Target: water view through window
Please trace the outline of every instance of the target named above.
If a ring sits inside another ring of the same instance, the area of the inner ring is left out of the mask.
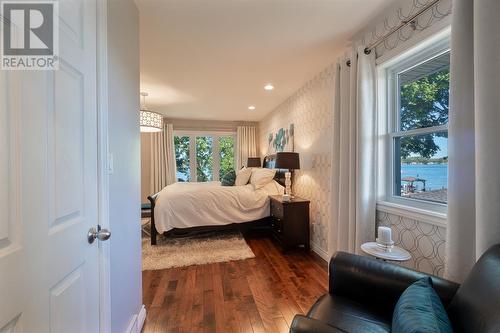
[[[447,203],[448,161],[448,132],[447,128],[449,108],[449,51],[398,74],[399,101],[398,120],[399,127],[394,136],[394,195],[403,197],[439,203]]]

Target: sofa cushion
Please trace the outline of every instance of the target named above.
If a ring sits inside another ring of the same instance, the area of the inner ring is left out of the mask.
[[[430,277],[426,277],[419,280],[408,287],[402,294],[395,307],[392,323],[392,333],[452,333],[452,328],[445,309],[438,295],[432,285],[432,281]]]
[[[472,333],[480,332],[483,333],[496,333],[500,332],[500,285],[499,281],[500,273],[500,244],[492,247],[486,252],[481,257],[475,265],[470,273],[458,290],[455,296],[447,310],[455,332]]]
[[[355,302],[343,297],[330,294],[326,294],[319,299],[312,307],[308,314],[308,316],[338,328],[347,332],[354,332],[375,333],[390,332],[391,328],[391,318],[386,317],[376,308]]]

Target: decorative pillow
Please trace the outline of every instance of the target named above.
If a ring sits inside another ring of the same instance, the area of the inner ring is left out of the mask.
[[[250,178],[252,173],[252,170],[247,168],[242,168],[241,170],[237,171],[236,175],[235,184],[233,185],[237,186],[240,186],[248,184]]]
[[[263,187],[267,184],[272,181],[275,175],[276,171],[275,169],[259,168],[254,168],[252,171],[250,181],[251,184],[254,185],[254,189],[259,189]]]
[[[236,176],[236,172],[233,170],[231,170],[222,177],[221,181],[221,185],[224,186],[234,186],[235,184]]]
[[[392,325],[392,333],[449,333],[453,332],[451,324],[444,307],[437,293],[433,288],[431,277],[427,277],[419,280],[414,283],[405,290],[400,297],[396,305],[393,316]]]

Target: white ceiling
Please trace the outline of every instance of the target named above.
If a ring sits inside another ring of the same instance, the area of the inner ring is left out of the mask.
[[[149,108],[171,117],[179,118],[256,121],[261,119],[321,70],[335,60],[336,55],[345,47],[349,37],[364,26],[394,0],[136,0],[140,13],[141,77],[141,90],[150,93],[147,102]],[[266,83],[273,83],[276,89],[270,92],[262,89]],[[246,108],[250,105],[256,105],[256,110],[250,111]]]

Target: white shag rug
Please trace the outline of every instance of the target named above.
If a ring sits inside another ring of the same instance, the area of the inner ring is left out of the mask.
[[[246,259],[256,257],[245,241],[240,232],[214,232],[209,234],[186,238],[170,238],[162,236],[158,236],[157,245],[151,246],[149,237],[142,238],[142,270],[157,270],[175,267],[182,267],[187,266]]]

